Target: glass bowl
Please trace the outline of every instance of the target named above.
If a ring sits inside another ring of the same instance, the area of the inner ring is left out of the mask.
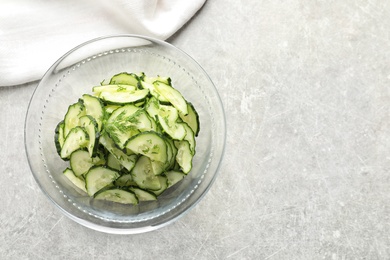
[[[57,207],[67,216],[81,225],[106,233],[129,234],[146,232],[162,227],[176,220],[197,204],[209,190],[215,179],[223,156],[226,136],[225,114],[218,92],[207,74],[198,63],[181,50],[163,41],[136,35],[116,35],[91,40],[71,50],[54,63],[38,84],[30,101],[25,122],[25,146],[29,164],[35,179],[42,190],[53,203]],[[81,193],[74,188],[61,172],[69,165],[58,156],[54,141],[54,133],[56,125],[64,116],[69,105],[75,102],[85,93],[92,93],[92,87],[120,72],[143,72],[149,76],[171,76],[173,86],[179,90],[187,100],[191,102],[198,111],[200,122],[200,131],[196,140],[197,148],[192,170],[183,180],[160,195],[157,201],[142,202],[137,205],[129,205],[99,201]]]

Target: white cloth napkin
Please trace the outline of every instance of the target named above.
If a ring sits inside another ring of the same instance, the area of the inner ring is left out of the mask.
[[[184,25],[203,5],[206,0],[62,0],[1,0],[0,5],[0,86],[10,86],[29,82],[40,79],[46,71],[55,61],[72,48],[86,41],[97,37],[115,34],[138,34],[150,36],[164,40],[168,38]]]

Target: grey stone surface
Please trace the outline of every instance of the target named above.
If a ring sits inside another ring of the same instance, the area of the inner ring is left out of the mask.
[[[219,91],[226,110],[228,132],[225,157],[217,180],[205,198],[191,211],[177,222],[154,232],[137,235],[122,236],[100,233],[86,228],[70,220],[53,207],[39,189],[29,170],[23,142],[24,119],[29,99],[37,83],[0,89],[0,162],[0,259],[263,259],[390,259],[390,253],[390,32],[390,2],[378,0],[313,1],[305,0],[226,1],[210,0],[192,20],[169,41],[195,58],[210,75]]]

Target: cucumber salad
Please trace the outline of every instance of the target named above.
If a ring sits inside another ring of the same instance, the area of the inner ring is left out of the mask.
[[[191,171],[193,158],[195,154],[196,143],[195,139],[199,132],[199,117],[193,105],[184,98],[178,90],[174,88],[169,77],[149,77],[142,73],[130,73],[124,72],[113,76],[110,80],[103,80],[99,86],[92,87],[92,94],[83,94],[78,101],[70,105],[62,121],[57,124],[55,131],[55,145],[59,156],[64,160],[69,162],[69,167],[63,170],[64,175],[74,186],[93,198],[127,204],[137,204],[142,201],[156,200],[160,194],[181,180]]]

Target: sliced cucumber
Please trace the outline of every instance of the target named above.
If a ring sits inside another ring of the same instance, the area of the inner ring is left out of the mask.
[[[123,72],[115,75],[110,79],[101,81],[100,85],[92,88],[93,94],[84,94],[77,102],[70,105],[62,121],[56,125],[54,136],[55,145],[57,152],[63,160],[69,160],[70,166],[64,171],[64,175],[76,186],[98,199],[128,204],[136,204],[140,201],[156,200],[164,191],[178,182],[192,169],[193,158],[196,148],[195,138],[199,132],[199,115],[191,103],[187,102],[178,90],[173,88],[171,79],[167,76],[148,77],[143,73],[136,74]]]
[[[186,131],[182,123],[174,122],[169,122],[169,120],[158,115],[158,119],[157,121],[165,133],[167,133],[172,139],[177,140],[183,140],[186,135]]]
[[[184,140],[188,141],[188,142],[190,146],[191,152],[194,156],[195,152],[195,145],[196,147],[195,135],[192,129],[185,123],[181,123],[185,129],[186,133]]]
[[[129,105],[119,106],[115,106],[118,108],[114,110],[110,116],[107,121],[107,123],[112,123],[116,121],[121,121],[125,118],[131,117],[133,115],[139,110],[141,109],[131,104],[127,104]]]
[[[133,119],[136,121],[135,126],[136,128],[142,132],[147,131],[155,131],[157,130],[157,126],[156,123],[153,118],[149,116],[149,115],[144,109],[138,111],[134,114]]]
[[[93,117],[89,115],[85,115],[80,118],[80,125],[84,128],[88,135],[89,139],[89,141],[87,147],[90,157],[92,157],[96,155],[98,144],[99,137],[100,133],[98,130],[98,125],[96,121]]]
[[[74,151],[87,147],[87,146],[89,142],[89,138],[87,133],[84,128],[78,126],[73,128],[72,128],[68,134],[64,142],[60,155],[62,159],[69,159],[70,156]]]
[[[134,205],[138,204],[138,199],[136,195],[132,192],[130,191],[117,188],[112,188],[108,189],[105,189],[97,192],[94,198],[99,200],[103,200],[120,203],[123,204],[134,204]]]
[[[117,92],[101,92],[99,96],[102,100],[110,104],[130,104],[137,103],[143,100],[148,96],[149,92],[149,90],[145,89],[140,89],[142,90],[137,90],[130,92],[125,91]]]
[[[107,166],[115,170],[120,171],[122,168],[123,167],[119,161],[112,153],[109,153],[107,157]]]
[[[109,104],[104,107],[106,115],[110,116],[115,110],[123,106],[119,105],[113,105]]]
[[[178,150],[177,152],[176,159],[177,163],[180,165],[181,169],[185,174],[189,173],[192,168],[192,164],[193,154],[192,154],[189,142],[185,140],[181,140],[183,141],[175,141],[175,145]]]
[[[79,118],[85,115],[85,108],[82,100],[80,98],[79,101],[69,106],[64,118],[64,137],[66,138],[69,133],[74,127],[79,126]]]
[[[139,201],[153,201],[157,200],[157,196],[153,193],[146,190],[141,189],[136,187],[130,187],[129,190],[133,192],[134,192],[137,197]]]
[[[168,187],[168,181],[166,176],[160,175],[158,176],[157,177],[160,183],[160,189],[156,190],[151,191],[157,196],[158,196],[165,191]]]
[[[136,86],[138,85],[138,77],[136,74],[132,73],[123,72],[113,76],[110,81],[110,84],[120,84]]]
[[[64,122],[62,119],[57,125],[55,129],[55,136],[54,138],[55,142],[56,150],[59,156],[61,154],[61,150],[65,140],[64,135]]]
[[[127,107],[123,107],[117,110],[122,111],[120,114],[114,113],[110,117],[106,126],[107,132],[112,136],[114,140],[118,139],[117,143],[121,148],[124,142],[135,134],[145,131],[156,131],[157,127],[156,123],[143,108],[136,111],[133,114],[125,112]]]
[[[175,107],[166,105],[161,105],[160,103],[159,107],[159,111],[157,115],[157,121],[165,133],[166,133],[173,139],[178,140],[182,140],[185,136],[186,135],[185,128],[179,123],[177,121],[179,117],[178,111]]]
[[[126,187],[135,186],[137,185],[133,179],[133,178],[131,174],[124,174],[119,177],[119,178],[115,180],[114,184],[118,187]]]
[[[88,195],[92,196],[97,192],[102,189],[113,184],[114,181],[120,176],[118,172],[118,171],[113,170],[105,167],[99,166],[95,166],[90,169],[87,173],[85,177],[86,188]]]
[[[134,167],[131,172],[132,177],[138,187],[145,189],[152,190],[159,190],[161,187],[160,180],[159,182],[158,176],[155,176],[152,169],[151,163],[149,158],[145,156],[141,156],[136,163]]]
[[[186,115],[179,113],[180,118],[186,123],[188,124],[188,125],[193,131],[196,137],[197,136],[198,136],[200,129],[200,125],[199,116],[192,103],[188,102],[187,101],[187,106],[188,114]]]
[[[168,148],[168,158],[170,153],[172,154],[170,156],[171,158],[169,162],[169,167],[168,165],[167,169],[173,169],[174,166],[176,162],[177,149],[175,145],[174,146],[174,141],[172,139],[168,139],[167,137],[166,141]]]
[[[144,99],[140,101],[133,104],[137,107],[142,107],[142,109],[146,101],[146,99]]]
[[[159,162],[161,161],[151,160],[151,164],[152,170],[154,175],[159,175],[163,173],[167,167],[168,165],[167,163]]]
[[[179,117],[179,115],[178,110],[174,107],[170,105],[167,105],[159,104],[158,108],[158,112],[157,114],[164,118],[170,123],[176,122]]]
[[[84,106],[85,106],[85,111],[86,115],[93,117],[97,124],[99,133],[101,131],[104,117],[104,107],[103,102],[99,98],[92,96],[88,94],[84,94],[82,97]]]
[[[106,124],[105,129],[108,134],[118,147],[119,146],[122,150],[124,147],[124,145],[128,139],[140,132],[140,130],[136,128],[135,123],[137,123],[139,119],[134,118],[135,113],[140,109],[133,105],[126,105],[119,108],[114,111],[108,119]]]
[[[111,92],[115,93],[116,92],[132,92],[136,90],[137,90],[137,88],[136,86],[128,85],[124,85],[120,84],[122,85],[107,85],[97,86],[93,87],[92,91],[96,94],[94,95],[100,96],[100,93],[105,92]]]
[[[188,114],[187,102],[186,101],[183,97],[180,92],[171,86],[159,81],[157,81],[152,84],[155,86],[155,90],[170,102],[181,114],[186,115]]]
[[[145,105],[145,109],[150,116],[154,119],[156,119],[156,117],[159,113],[160,109],[160,104],[157,98],[153,97],[152,97],[148,99]]]
[[[187,175],[180,171],[171,170],[164,173],[167,178],[167,180],[168,188],[174,185],[179,182]]]
[[[122,150],[117,147],[112,139],[106,135],[101,135],[99,141],[107,150],[110,153],[118,160],[123,167],[129,171],[134,167],[136,161],[138,156],[135,154],[129,154],[129,155],[123,152],[123,150]]]
[[[158,76],[159,77],[155,77],[155,81],[153,82],[159,81],[157,82],[161,82],[167,85],[172,86],[171,82],[171,78],[170,77],[166,77]]]
[[[98,146],[97,152],[95,157],[93,157],[93,162],[95,166],[103,166],[107,164],[107,157],[109,153],[105,148],[104,146],[99,143]]]
[[[87,191],[85,185],[85,181],[82,179],[76,176],[72,170],[73,169],[67,168],[66,168],[63,173],[72,184],[81,190],[87,193]]]
[[[149,90],[150,94],[160,102],[165,103],[169,103],[169,100],[163,96],[160,92],[157,91],[154,85],[154,84],[144,81],[141,81],[140,84],[143,89],[145,89]]]
[[[147,132],[142,132],[133,137],[129,139],[125,146],[128,149],[132,151],[137,154],[141,154],[148,157],[152,160],[159,161],[165,163],[167,160],[167,145],[163,136],[153,131],[149,131]]]
[[[88,172],[90,168],[94,166],[96,162],[100,160],[98,157],[94,159],[90,157],[89,151],[82,149],[73,152],[70,156],[70,164],[71,168],[76,176],[80,177]]]
[[[154,77],[146,77],[146,75],[143,79],[143,81],[144,81],[148,83],[152,84],[157,81],[161,82],[168,85],[171,85],[171,78],[169,77],[164,77],[160,76]]]

